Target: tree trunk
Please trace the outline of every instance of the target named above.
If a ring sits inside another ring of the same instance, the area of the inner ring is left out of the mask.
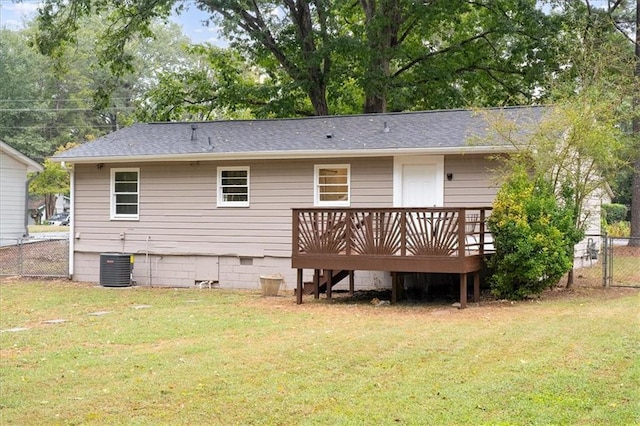
[[[640,158],[635,161],[632,183],[631,202],[631,221],[630,226],[631,230],[630,235],[632,237],[629,241],[629,245],[632,246],[640,247]],[[640,138],[640,119],[636,118],[634,125],[635,130],[634,133],[636,138]]]
[[[329,109],[326,96],[326,84],[318,83],[311,86],[308,91],[308,95],[314,109],[314,115],[319,116],[324,116],[329,115]]]
[[[56,196],[56,194],[46,194],[45,197],[45,217],[47,220],[51,218],[55,212]]]
[[[387,111],[387,100],[390,78],[390,65],[394,49],[399,45],[398,36],[402,22],[401,10],[397,0],[361,0],[360,3],[365,15],[365,21],[369,59],[366,67],[364,88],[365,94],[364,113],[382,113]]]
[[[569,271],[567,277],[567,282],[566,287],[567,289],[572,288],[572,287],[574,283],[574,270],[573,265],[572,267]]]
[[[637,153],[634,165],[634,171],[632,180],[631,203],[631,221],[630,226],[631,230],[630,235],[632,237],[629,241],[629,246],[640,246],[640,154]],[[640,78],[640,0],[636,0],[636,26],[635,49],[635,68],[636,86]],[[634,101],[635,112],[633,122],[633,136],[636,147],[640,151],[640,95],[639,90],[635,90]]]

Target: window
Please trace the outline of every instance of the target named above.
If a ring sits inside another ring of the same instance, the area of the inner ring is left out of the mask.
[[[224,207],[249,207],[249,167],[218,167],[218,182],[217,205]]]
[[[138,219],[139,215],[139,169],[135,168],[111,169],[111,219]]]
[[[320,206],[350,206],[350,165],[315,165],[315,188],[314,193],[315,201],[315,205]]]

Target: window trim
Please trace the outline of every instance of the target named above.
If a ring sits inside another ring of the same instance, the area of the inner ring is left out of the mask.
[[[314,167],[314,206],[323,207],[349,207],[351,200],[351,181],[350,164],[316,164]],[[320,201],[320,192],[319,173],[320,169],[326,169],[328,168],[333,168],[346,169],[347,175],[347,199],[340,201]]]
[[[140,187],[141,177],[139,168],[111,168],[110,183],[110,220],[139,220],[140,208]],[[135,194],[137,197],[137,214],[117,214],[116,209],[115,174],[119,172],[137,172],[137,191]]]
[[[217,207],[250,207],[250,166],[217,166]],[[225,171],[246,171],[247,175],[246,179],[247,197],[247,201],[224,201],[223,196],[222,173]]]

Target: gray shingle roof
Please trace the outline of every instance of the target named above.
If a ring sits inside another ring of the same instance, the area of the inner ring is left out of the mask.
[[[469,110],[446,110],[418,112],[260,120],[218,121],[193,123],[179,122],[137,124],[117,131],[55,156],[58,161],[105,161],[195,158],[240,157],[267,155],[274,157],[281,155],[290,157],[332,153],[339,154],[360,155],[391,150],[459,151],[468,145],[469,139],[475,136],[486,137],[488,125],[485,114],[503,114],[520,122],[538,121],[545,109],[541,107],[511,107],[502,109],[489,109],[478,112]],[[496,146],[490,141],[485,141],[482,146]]]

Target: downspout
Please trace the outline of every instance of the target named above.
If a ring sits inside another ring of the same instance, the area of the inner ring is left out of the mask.
[[[66,162],[61,162],[62,167],[70,172],[70,219],[69,224],[70,228],[69,235],[69,269],[68,273],[70,279],[73,279],[74,271],[74,262],[75,240],[75,175],[73,167],[67,167]]]

